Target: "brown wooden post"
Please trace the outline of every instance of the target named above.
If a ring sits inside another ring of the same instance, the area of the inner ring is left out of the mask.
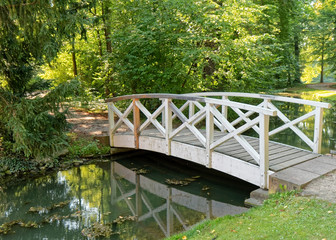
[[[135,104],[140,100],[138,99],[133,99],[133,122],[134,130],[133,129],[134,136],[134,143],[135,149],[139,149],[139,137],[140,119],[140,111],[137,105]]]

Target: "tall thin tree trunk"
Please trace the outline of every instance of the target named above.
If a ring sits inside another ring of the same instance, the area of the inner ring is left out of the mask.
[[[112,46],[110,37],[111,33],[109,21],[108,17],[109,19],[110,12],[109,8],[106,4],[102,3],[102,17],[104,25],[104,32],[105,36],[106,48],[107,52],[110,53],[112,52]]]
[[[101,40],[99,28],[98,27],[96,31],[98,40],[99,54],[101,58],[103,55],[102,42]],[[94,9],[94,15],[97,16],[97,11],[95,6]],[[99,26],[99,22],[100,22],[98,19],[98,24]]]
[[[74,76],[75,78],[78,74],[77,68],[76,55],[75,42],[75,38],[73,37],[71,41],[72,49],[72,55],[73,71]]]
[[[294,42],[295,60],[295,73],[294,82],[296,83],[300,83],[301,74],[300,63],[300,55],[299,38],[297,31],[294,36]]]
[[[112,51],[112,46],[110,37],[111,35],[111,28],[109,20],[110,10],[106,2],[102,2],[102,18],[104,25],[104,31],[106,47],[106,51],[109,53],[113,52]],[[111,77],[110,74],[107,77],[106,75],[105,84],[105,94],[107,98],[111,93],[110,86],[111,81],[112,83],[112,75]]]
[[[321,61],[321,71],[320,76],[321,74],[320,79],[320,83],[323,83],[324,81],[324,76],[323,78],[324,72],[324,44],[325,46],[324,41],[323,39],[322,46]]]
[[[99,54],[101,58],[103,56],[102,43],[100,35],[100,31],[99,30],[95,31],[97,32],[98,44],[99,50]]]

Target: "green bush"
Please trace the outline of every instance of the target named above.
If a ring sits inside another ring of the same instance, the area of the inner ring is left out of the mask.
[[[110,147],[101,145],[98,140],[96,140],[85,138],[78,138],[75,136],[70,143],[70,145],[68,149],[69,151],[70,157],[88,157],[100,155],[108,154],[110,150]]]

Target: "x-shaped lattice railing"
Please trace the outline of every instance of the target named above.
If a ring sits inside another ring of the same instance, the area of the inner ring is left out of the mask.
[[[123,122],[133,133],[134,137],[134,147],[139,149],[139,141],[141,133],[151,124],[159,131],[160,135],[166,139],[166,153],[171,155],[171,142],[182,130],[187,129],[194,135],[206,150],[207,156],[206,166],[212,167],[212,154],[216,147],[220,146],[230,139],[235,139],[251,156],[260,167],[262,182],[261,186],[267,186],[268,162],[269,120],[269,116],[276,116],[276,110],[268,109],[264,107],[235,102],[227,99],[219,99],[170,94],[149,94],[145,95],[134,95],[118,97],[108,100],[110,131],[110,138],[111,146],[113,146],[113,139],[117,130]],[[252,128],[259,134],[259,152],[253,148],[249,142],[241,134]],[[157,109],[152,113],[141,103],[141,99],[145,98],[160,99],[161,103]],[[114,103],[122,100],[129,100],[133,100],[123,113],[116,107]],[[227,118],[227,109],[230,108],[238,114],[238,119],[230,123]],[[214,142],[214,126],[218,127],[223,132],[227,132],[219,139]],[[206,134],[204,136],[201,131],[196,125],[203,121],[206,123],[205,130]],[[181,123],[173,128],[173,121],[177,117]],[[173,101],[186,101],[180,108]],[[141,124],[140,112],[144,115],[145,119]],[[236,128],[235,126],[242,121],[246,123]],[[132,111],[133,115],[132,122],[128,119]],[[253,113],[257,113],[257,117],[250,119]],[[116,123],[114,118],[116,114],[119,118]],[[161,123],[157,118],[161,115],[162,117]],[[221,107],[222,113],[217,109]],[[185,115],[187,109],[189,114]]]

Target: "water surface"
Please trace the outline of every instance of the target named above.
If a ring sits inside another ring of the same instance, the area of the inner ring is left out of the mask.
[[[195,224],[203,220],[220,216],[238,214],[247,210],[243,206],[244,200],[255,187],[238,180],[234,180],[224,175],[211,174],[193,169],[195,165],[181,165],[174,159],[158,154],[147,153],[144,155],[129,157],[116,161],[102,162],[71,169],[10,186],[0,193],[1,200],[0,207],[0,225],[13,220],[32,221],[38,223],[38,228],[24,228],[16,226],[12,229],[16,232],[6,235],[0,235],[0,239],[87,239],[81,233],[97,222],[109,225],[115,234],[108,239],[161,239],[174,233],[188,229]],[[112,223],[117,219],[132,219],[121,224]]]

